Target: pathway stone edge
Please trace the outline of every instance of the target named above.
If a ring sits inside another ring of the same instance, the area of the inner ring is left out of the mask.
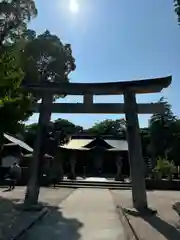
[[[113,198],[114,204],[116,208],[116,211],[118,215],[124,230],[125,238],[127,240],[141,240],[139,236],[137,234],[134,228],[130,222],[129,218],[128,218],[127,214],[124,210],[122,206],[120,205],[115,196],[114,196],[112,191],[110,191]]]
[[[21,238],[25,233],[27,231],[35,224],[40,220],[46,215],[50,213],[50,210],[46,207],[44,207],[41,211],[37,212],[36,213],[33,219],[32,219],[27,222],[19,229],[16,230],[18,231],[13,232],[9,238],[3,240],[17,240]]]
[[[116,204],[116,209],[119,216],[121,222],[124,229],[125,237],[126,240],[140,240],[140,239],[137,235],[136,231],[135,230],[131,224],[129,220],[127,215],[121,206],[117,205]]]

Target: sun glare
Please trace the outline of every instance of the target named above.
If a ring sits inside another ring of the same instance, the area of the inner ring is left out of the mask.
[[[69,8],[72,13],[77,13],[79,10],[79,5],[77,0],[70,0],[69,4]]]

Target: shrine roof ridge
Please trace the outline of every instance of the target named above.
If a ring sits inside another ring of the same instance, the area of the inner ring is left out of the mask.
[[[75,83],[69,82],[65,83],[61,83],[45,82],[41,84],[25,84],[21,86],[24,89],[26,89],[33,92],[34,91],[42,92],[45,91],[55,94],[76,95],[92,94],[93,95],[114,95],[123,94],[126,90],[131,90],[138,94],[149,93],[154,93],[161,92],[163,88],[167,88],[171,83],[172,79],[172,76],[165,76],[167,77],[163,77],[148,79],[141,80],[127,81],[110,82],[98,83]]]

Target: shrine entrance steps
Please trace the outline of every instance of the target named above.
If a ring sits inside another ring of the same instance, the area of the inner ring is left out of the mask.
[[[128,190],[132,188],[131,183],[127,181],[122,182],[122,181],[109,180],[105,178],[101,178],[91,177],[90,178],[82,179],[70,180],[66,179],[58,183],[57,186],[61,187],[65,187],[82,188],[93,188],[110,189],[115,189]]]

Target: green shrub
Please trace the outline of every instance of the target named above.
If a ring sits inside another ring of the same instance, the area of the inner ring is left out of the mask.
[[[173,161],[170,161],[167,159],[158,158],[156,167],[153,169],[154,175],[155,173],[156,178],[161,179],[163,177],[169,177],[167,178],[171,179],[173,174],[176,172],[176,168]]]

